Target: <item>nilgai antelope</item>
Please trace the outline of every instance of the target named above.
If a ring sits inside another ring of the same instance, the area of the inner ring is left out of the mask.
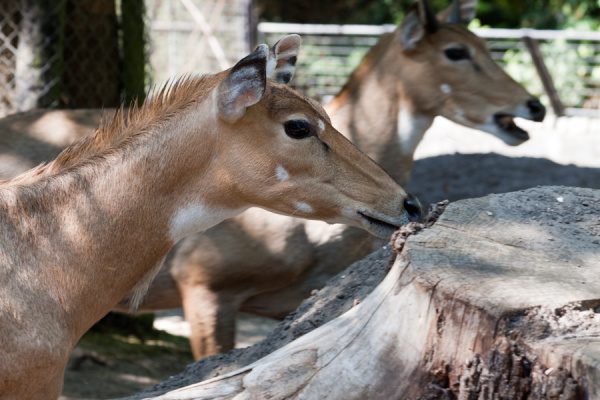
[[[433,17],[426,2],[408,11],[403,22],[395,32],[384,35],[365,57],[342,90],[326,108],[337,128],[371,156],[400,183],[405,183],[412,167],[414,151],[436,116],[440,115],[459,123],[495,134],[509,144],[515,145],[527,140],[527,134],[512,122],[515,116],[541,121],[546,109],[492,61],[483,41],[462,26],[475,15],[475,0],[455,4]],[[367,254],[372,248],[371,237],[354,228],[267,214],[260,210],[252,209],[201,234],[191,235],[178,243],[169,254],[163,267],[152,284],[138,311],[150,311],[183,307],[192,329],[191,343],[196,359],[230,349],[234,346],[235,316],[240,310],[274,318],[283,318],[316,288],[322,287],[328,279]],[[26,115],[12,120],[13,130],[20,123],[22,128],[39,138],[35,126],[44,122],[43,117],[27,125]],[[116,308],[123,311],[128,309],[128,301],[122,301]],[[67,114],[78,116],[77,111]]]
[[[290,63],[268,63],[269,47],[262,45],[226,72],[199,78],[182,78],[166,86],[149,98],[141,108],[118,112],[111,122],[103,122],[95,134],[67,148],[53,161],[0,184],[0,399],[56,399],[61,391],[63,374],[70,352],[82,334],[133,289],[133,304],[138,303],[173,244],[185,236],[208,228],[255,205],[274,212],[355,225],[383,238],[389,236],[398,226],[421,218],[420,205],[379,167],[334,129],[322,108],[267,76],[286,82],[294,70]],[[275,46],[299,45],[298,35]]]
[[[392,33],[384,34],[364,58],[340,92],[325,108],[336,128],[355,143],[360,149],[377,161],[401,184],[406,184],[412,167],[415,149],[436,116],[442,116],[456,123],[495,135],[509,145],[518,145],[529,139],[528,133],[514,123],[514,118],[519,117],[540,122],[545,118],[545,107],[502,70],[492,59],[485,41],[466,29],[465,25],[475,17],[476,0],[455,0],[453,5],[434,16],[427,1],[420,1],[408,11],[400,26]]]

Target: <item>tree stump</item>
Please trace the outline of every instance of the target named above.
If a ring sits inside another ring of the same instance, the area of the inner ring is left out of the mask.
[[[402,230],[393,238],[396,251],[393,266],[381,284],[364,300],[342,315],[250,365],[208,380],[147,398],[166,399],[455,399],[600,399],[600,190],[560,187],[543,187],[516,192],[460,201],[450,204],[432,227],[416,226]]]

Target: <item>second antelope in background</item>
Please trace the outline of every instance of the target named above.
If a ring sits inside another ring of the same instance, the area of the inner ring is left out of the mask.
[[[419,1],[407,12],[400,26],[394,32],[385,34],[363,59],[340,92],[325,108],[336,128],[350,139],[363,151],[378,162],[401,184],[406,184],[412,168],[414,151],[437,116],[442,116],[456,123],[492,134],[510,145],[518,145],[529,139],[528,134],[514,123],[514,118],[519,117],[540,122],[545,118],[545,107],[507,74],[493,61],[485,41],[466,29],[465,25],[475,17],[476,0],[455,0],[452,6],[439,13],[436,18],[427,1]]]
[[[443,116],[463,125],[492,133],[511,145],[522,143],[529,137],[513,123],[515,116],[541,121],[546,111],[540,102],[500,69],[491,58],[484,41],[463,26],[474,17],[476,1],[470,0],[456,3],[435,16],[426,2],[420,2],[408,10],[402,23],[394,32],[384,35],[365,57],[336,98],[326,107],[334,126],[380,164],[398,182],[405,183],[411,171],[414,151],[436,116]],[[192,235],[180,241],[170,253],[139,311],[151,311],[182,307],[192,328],[191,342],[196,359],[230,349],[234,346],[235,318],[238,310],[275,318],[283,318],[316,288],[322,287],[328,279],[366,255],[372,249],[372,238],[360,230],[340,225],[333,225],[270,214],[257,209],[251,209],[200,234]],[[26,121],[27,115],[16,116],[6,120],[14,129],[20,125],[39,140],[38,126],[47,117],[77,116],[91,111],[54,111],[42,117],[35,113],[36,123]],[[28,154],[23,143],[27,138],[15,138],[0,152],[24,163],[31,162],[34,154]],[[299,50],[291,47],[276,54],[277,63],[283,65]],[[67,136],[82,128],[69,125]],[[127,301],[122,301],[120,309],[127,310]],[[99,119],[100,111],[97,111],[93,127]]]

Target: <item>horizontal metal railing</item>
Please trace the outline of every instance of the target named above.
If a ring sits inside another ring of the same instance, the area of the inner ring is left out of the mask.
[[[474,33],[488,41],[493,58],[533,93],[539,95],[547,105],[551,106],[557,116],[574,115],[600,116],[600,32],[521,29],[481,29],[473,29]],[[312,97],[325,98],[336,94],[369,48],[377,42],[379,35],[396,30],[396,25],[329,25],[277,23],[259,23],[258,36],[260,42],[272,43],[284,34],[297,33],[303,36],[303,46],[294,85],[297,89]]]

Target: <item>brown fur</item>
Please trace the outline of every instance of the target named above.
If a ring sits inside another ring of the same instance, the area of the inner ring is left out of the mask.
[[[84,140],[75,143],[67,148],[51,163],[23,175],[23,179],[27,179],[30,174],[34,176],[55,174],[110,155],[117,151],[122,151],[139,137],[151,131],[164,121],[176,117],[194,104],[204,101],[211,88],[215,85],[215,81],[211,79],[187,76],[166,84],[154,93],[150,95],[141,107],[134,106],[127,109],[120,107],[111,120],[101,119],[97,131]]]
[[[293,91],[265,78],[268,49],[263,45],[227,72],[200,78],[185,78],[161,89],[147,104],[126,114],[122,110],[84,141],[67,148],[57,159],[12,181],[0,183],[0,350],[0,399],[55,399],[60,395],[63,373],[71,350],[81,335],[132,289],[135,303],[160,267],[173,243],[186,234],[203,230],[251,206],[261,206],[285,214],[295,213],[311,218],[339,218],[373,230],[356,211],[362,211],[399,224],[411,218],[403,208],[408,196],[384,171],[355,148],[326,122],[317,137],[298,140],[285,136],[283,125],[291,118],[304,118],[316,127],[324,112]],[[285,181],[270,181],[278,165],[290,172]],[[311,204],[311,210],[294,210],[297,199]],[[331,148],[330,154],[317,151],[325,140]],[[235,118],[221,118],[226,113]]]

